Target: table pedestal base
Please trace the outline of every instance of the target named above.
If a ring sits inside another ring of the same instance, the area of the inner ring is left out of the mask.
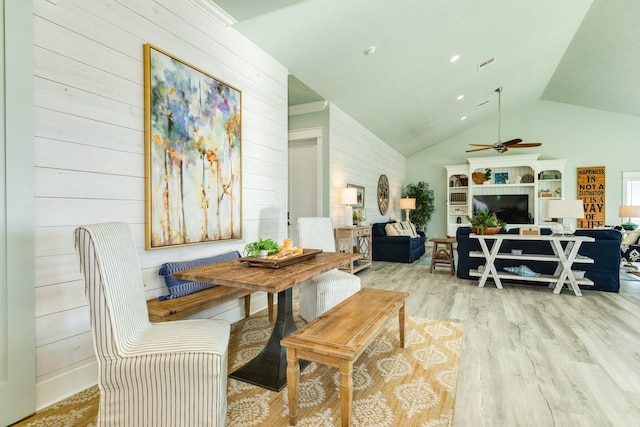
[[[289,335],[297,329],[293,318],[292,299],[292,287],[286,290],[278,293],[278,304],[276,321],[271,335],[264,349],[252,360],[229,375],[232,378],[265,388],[274,391],[281,391],[287,384],[286,374],[287,363],[286,358],[286,349],[280,345],[281,339]],[[309,362],[301,361],[301,369],[307,366]]]

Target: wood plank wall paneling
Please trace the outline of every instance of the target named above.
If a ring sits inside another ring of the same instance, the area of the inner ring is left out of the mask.
[[[339,189],[349,184],[355,184],[365,187],[365,207],[367,218],[367,223],[383,222],[389,219],[400,219],[399,199],[405,182],[405,158],[337,107],[331,104],[329,117],[330,123],[330,150],[332,202],[331,217],[340,219],[336,223],[342,223],[344,216],[343,206],[340,202]],[[387,214],[383,216],[379,212],[377,200],[377,189],[378,179],[381,174],[385,174],[389,180],[390,190],[390,205]]]
[[[145,289],[148,299],[166,293],[163,280],[157,273],[160,264],[167,261],[191,259],[243,248],[245,242],[268,236],[282,241],[286,232],[286,209],[274,196],[276,191],[287,194],[287,70],[231,28],[221,28],[215,20],[172,0],[123,1],[105,0],[65,0],[54,3],[43,1],[34,2],[34,38],[36,222],[36,310],[38,407],[53,402],[86,386],[95,374],[93,351],[83,287],[72,239],[73,230],[80,224],[108,221],[124,221],[130,224],[139,252]],[[144,132],[143,45],[147,41],[242,90],[244,240],[144,252]],[[240,315],[239,301],[206,314],[225,318]]]

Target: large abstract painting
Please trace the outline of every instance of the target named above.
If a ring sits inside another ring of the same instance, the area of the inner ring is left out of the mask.
[[[241,92],[237,89],[150,44],[144,44],[145,85],[145,113],[146,249],[153,249],[242,238],[241,185]]]

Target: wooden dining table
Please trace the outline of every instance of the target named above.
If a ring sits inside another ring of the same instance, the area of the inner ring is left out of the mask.
[[[271,268],[250,265],[242,259],[237,259],[176,272],[172,276],[178,279],[210,283],[278,294],[278,303],[276,320],[270,338],[261,352],[249,362],[230,374],[230,377],[275,391],[281,391],[286,385],[286,350],[279,342],[297,329],[293,315],[293,287],[298,284],[330,270],[348,264],[353,260],[359,258],[361,254],[323,252],[312,258],[277,268]]]

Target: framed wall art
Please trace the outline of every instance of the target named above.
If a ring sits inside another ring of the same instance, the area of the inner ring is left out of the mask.
[[[357,191],[357,203],[351,206],[355,209],[364,209],[365,193],[365,188],[362,186],[355,185],[351,184],[347,184],[347,188],[355,188]]]
[[[151,44],[144,44],[145,119],[145,190],[146,204],[145,249],[154,249],[242,238],[241,149],[241,91]]]

